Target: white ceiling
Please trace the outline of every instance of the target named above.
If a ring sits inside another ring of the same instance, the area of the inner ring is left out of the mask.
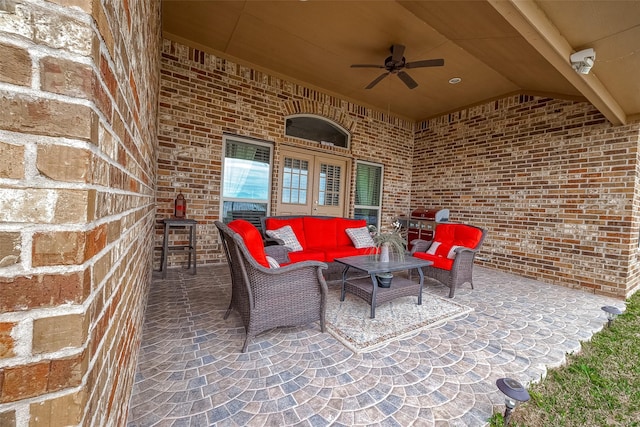
[[[640,1],[473,0],[469,1],[332,1],[326,0],[290,1],[218,1],[162,0],[163,32],[165,37],[354,101],[358,103],[414,120],[422,120],[510,94],[521,93],[591,101],[611,122],[618,124],[640,119]],[[389,75],[373,88],[366,91],[366,86],[385,70],[370,68],[350,68],[350,64],[383,64],[392,44],[404,44],[406,62],[443,57],[445,64],[441,67],[409,69],[405,70],[419,85],[409,90],[396,75]],[[569,64],[570,53],[587,48],[595,48],[596,63],[588,75],[577,74]],[[447,82],[454,77],[462,78],[462,83],[453,86]]]

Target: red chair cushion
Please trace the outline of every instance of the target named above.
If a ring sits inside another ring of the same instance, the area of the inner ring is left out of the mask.
[[[436,250],[435,255],[439,257],[447,257],[449,252],[453,246],[453,244],[449,241],[445,241],[443,242],[439,242],[441,243]]]
[[[433,263],[432,267],[441,269],[446,270],[451,270],[454,260],[444,257],[435,255],[431,255],[424,252],[417,252],[413,254],[414,257],[430,261],[434,262]]]
[[[324,218],[304,217],[303,222],[306,244],[305,248],[331,248],[336,246],[336,222],[334,218],[328,219]]]
[[[423,252],[414,253],[414,256],[423,259],[433,261],[433,267],[447,270],[451,270],[454,260],[447,257],[451,249],[455,246],[460,246],[472,249],[476,248],[482,237],[482,231],[474,227],[468,226],[464,224],[437,224],[433,241],[441,243],[436,249],[434,255]]]
[[[462,246],[472,249],[476,248],[482,236],[482,231],[476,228],[462,224],[438,224],[435,231],[434,240],[442,243],[436,252],[436,255],[440,255],[446,257],[452,246]]]
[[[262,237],[258,229],[251,223],[245,220],[238,219],[229,223],[228,227],[241,236],[249,252],[257,262],[265,267],[269,268],[269,264],[266,258]]]

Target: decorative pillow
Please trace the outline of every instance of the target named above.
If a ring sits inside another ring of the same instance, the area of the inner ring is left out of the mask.
[[[287,225],[283,227],[276,230],[267,230],[266,233],[269,237],[279,239],[283,241],[285,246],[289,248],[294,252],[303,250],[291,226]]]
[[[268,263],[270,268],[279,268],[280,266],[280,265],[277,260],[270,256],[266,256],[266,259]]]
[[[447,255],[447,258],[452,259],[454,259],[456,255],[455,249],[459,248],[464,246],[455,245],[453,246],[452,246]]]
[[[435,255],[437,250],[441,243],[442,242],[434,241],[430,246],[426,253],[430,255]]]
[[[361,248],[376,247],[375,243],[373,240],[367,227],[358,228],[349,228],[344,230],[350,238],[355,247],[359,249]]]

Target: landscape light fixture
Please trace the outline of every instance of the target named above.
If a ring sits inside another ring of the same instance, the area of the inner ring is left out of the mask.
[[[604,306],[600,308],[607,313],[608,325],[609,328],[618,315],[622,314],[622,311],[618,308],[614,306]]]
[[[595,52],[593,48],[589,48],[574,53],[570,55],[570,62],[573,68],[577,73],[584,74],[588,74],[593,66],[595,61]]]
[[[509,378],[501,378],[496,381],[497,388],[505,395],[505,405],[506,407],[504,415],[504,427],[508,426],[512,412],[520,402],[525,402],[530,399],[530,395],[524,386],[516,380]]]

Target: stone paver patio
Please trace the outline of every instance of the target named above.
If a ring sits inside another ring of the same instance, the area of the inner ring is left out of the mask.
[[[354,354],[328,333],[321,333],[318,323],[305,327],[276,329],[254,338],[246,354],[239,353],[245,336],[237,312],[223,320],[230,296],[229,274],[226,266],[201,267],[195,277],[178,270],[170,270],[166,280],[154,276],[148,302],[136,377],[127,426],[336,426],[369,425],[392,426],[484,426],[495,409],[503,410],[503,395],[496,389],[495,380],[501,377],[512,377],[524,383],[538,380],[545,375],[547,369],[564,363],[566,353],[579,351],[581,341],[588,340],[607,323],[601,306],[611,304],[624,309],[623,301],[547,284],[478,266],[474,270],[475,291],[466,285],[456,290],[455,301],[473,308],[473,312],[367,353]],[[441,296],[448,295],[448,288],[428,280],[426,290]]]

